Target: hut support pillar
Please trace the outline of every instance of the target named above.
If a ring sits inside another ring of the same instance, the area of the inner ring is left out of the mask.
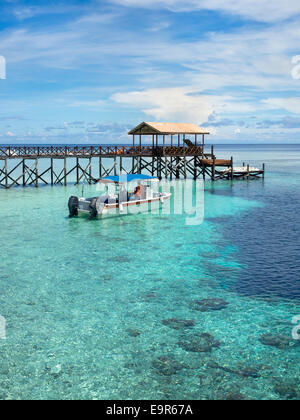
[[[154,176],[155,170],[155,159],[153,155],[152,158],[152,167],[151,176]]]
[[[180,159],[178,156],[176,159],[176,179],[180,179],[180,170],[179,172]]]

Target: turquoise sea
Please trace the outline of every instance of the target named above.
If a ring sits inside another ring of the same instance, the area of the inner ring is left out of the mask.
[[[300,315],[300,240],[300,145],[216,145],[216,154],[225,158],[233,155],[236,166],[245,161],[254,166],[266,163],[266,180],[251,180],[206,182],[204,188],[204,221],[199,225],[186,225],[186,214],[160,214],[138,215],[113,220],[93,221],[68,218],[67,200],[70,195],[81,195],[81,186],[75,187],[71,182],[67,187],[15,188],[8,191],[0,190],[1,246],[0,273],[0,315],[6,318],[6,339],[0,339],[0,399],[258,399],[300,399],[300,341],[293,338],[293,317]],[[195,184],[181,185],[190,196],[197,189]],[[85,186],[85,195],[95,195],[95,186]]]

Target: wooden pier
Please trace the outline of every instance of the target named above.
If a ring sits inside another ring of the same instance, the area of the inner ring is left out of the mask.
[[[71,146],[47,147],[0,147],[0,187],[8,189],[15,186],[33,186],[37,187],[41,184],[60,185],[66,185],[71,174],[75,175],[76,184],[84,181],[90,183],[96,182],[99,178],[123,172],[132,173],[147,173],[160,179],[176,179],[192,177],[194,179],[209,179],[213,180],[256,177],[264,176],[265,168],[259,169],[244,165],[240,168],[234,168],[232,158],[228,160],[216,158],[213,145],[207,150],[205,143],[205,135],[210,134],[196,125],[190,124],[142,123],[129,133],[133,136],[132,146],[91,146],[87,147]],[[39,163],[40,159],[48,159],[46,169],[39,171]],[[142,144],[143,135],[149,137],[151,144],[147,145]],[[200,134],[202,143],[197,143]],[[57,169],[56,161],[60,162],[59,169]],[[91,174],[97,169],[97,176]]]

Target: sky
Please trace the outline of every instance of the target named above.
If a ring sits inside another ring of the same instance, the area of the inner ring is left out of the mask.
[[[52,0],[0,0],[0,144],[67,144],[128,143],[128,131],[143,121],[178,122],[196,123],[211,132],[209,143],[300,143],[300,0]]]

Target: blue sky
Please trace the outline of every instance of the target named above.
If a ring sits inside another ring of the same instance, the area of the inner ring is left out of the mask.
[[[0,55],[6,59],[6,79],[3,78],[3,58],[0,65],[0,143],[124,143],[128,141],[127,131],[142,121],[191,122],[204,126],[211,131],[210,142],[258,142],[262,143],[273,142],[285,143],[300,142],[300,2],[293,0],[184,0],[47,0],[0,0]]]

